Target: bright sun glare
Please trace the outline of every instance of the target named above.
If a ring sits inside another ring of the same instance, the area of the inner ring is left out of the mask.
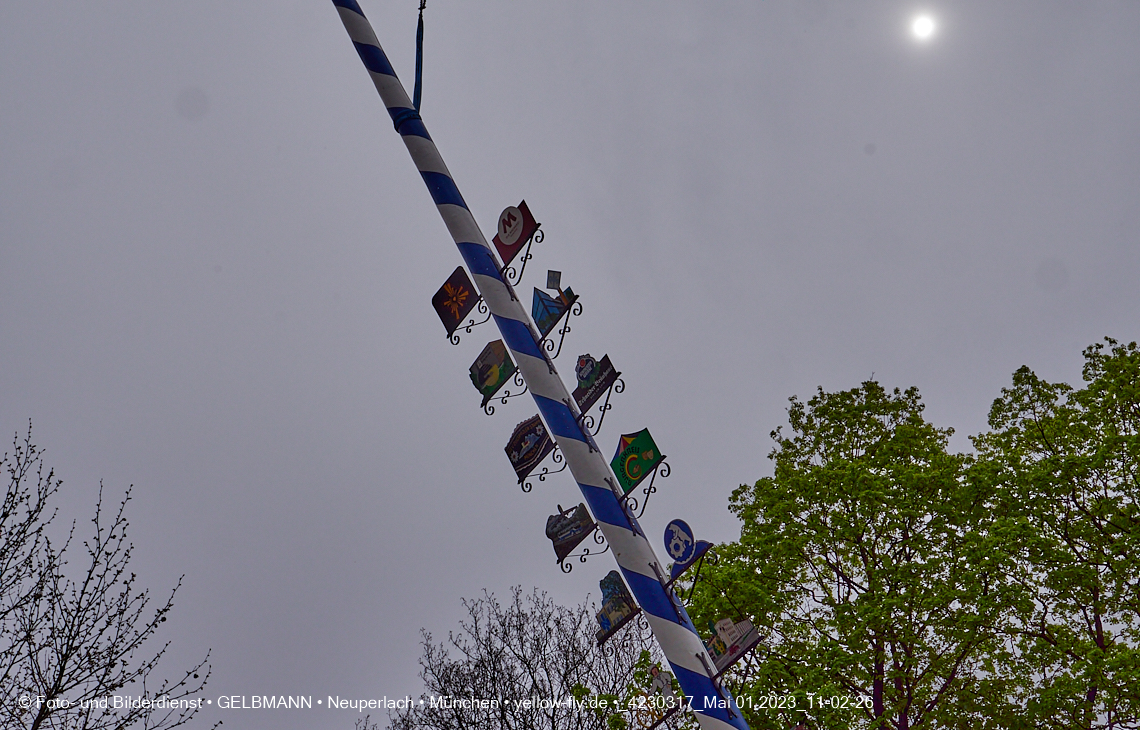
[[[936,24],[934,18],[928,15],[921,15],[914,18],[911,24],[911,31],[915,38],[921,41],[929,40],[935,34],[936,28]]]

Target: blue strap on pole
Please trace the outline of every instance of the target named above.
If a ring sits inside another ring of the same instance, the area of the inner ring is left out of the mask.
[[[423,45],[424,25],[423,18],[423,14],[426,4],[426,0],[421,0],[419,10],[419,15],[417,31],[416,50],[416,58],[415,81],[413,97],[413,105],[416,111],[419,111],[421,103],[422,75]]]
[[[424,30],[423,21],[423,12],[426,5],[426,0],[420,0],[419,17],[418,21],[416,47],[416,59],[415,80],[413,96],[413,109],[404,109],[393,116],[393,124],[396,131],[400,133],[400,127],[404,122],[412,119],[416,120],[420,119],[419,111],[421,103],[422,77],[423,35]]]

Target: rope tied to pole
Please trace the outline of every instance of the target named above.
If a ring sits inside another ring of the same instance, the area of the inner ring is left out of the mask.
[[[421,105],[422,85],[423,37],[424,33],[423,12],[426,6],[426,0],[420,0],[416,42],[416,59],[415,80],[413,96],[413,108],[402,110],[393,116],[393,123],[395,130],[399,133],[401,125],[410,120],[421,120],[419,110]]]
[[[420,0],[419,13],[417,30],[416,51],[416,60],[415,81],[413,97],[413,105],[416,111],[419,111],[421,103],[422,77],[423,45],[424,28],[423,13],[426,6],[426,0]]]

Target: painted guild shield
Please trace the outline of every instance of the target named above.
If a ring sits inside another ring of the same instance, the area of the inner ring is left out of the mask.
[[[582,541],[592,533],[596,526],[584,504],[563,511],[559,505],[559,513],[548,518],[545,531],[548,538],[552,541],[558,562],[562,562]]]
[[[497,232],[492,240],[501,258],[503,266],[508,265],[531,238],[534,234],[538,227],[524,199],[517,207],[507,207],[499,216]]]
[[[623,434],[620,438],[617,452],[611,462],[611,466],[616,476],[624,494],[628,494],[663,461],[664,456],[660,453],[647,428],[632,434]]]
[[[634,602],[633,598],[620,575],[616,570],[611,570],[599,583],[601,591],[602,603],[601,609],[596,615],[600,627],[596,633],[597,644],[600,646],[619,629],[635,617],[640,610]]]
[[[538,414],[517,425],[505,449],[506,454],[511,462],[520,483],[554,448],[554,444],[551,440]]]
[[[714,632],[712,637],[704,643],[713,660],[718,676],[759,644],[759,634],[751,622],[747,620],[736,622],[726,618],[715,623],[709,622],[709,626]]]
[[[474,308],[479,300],[472,283],[463,267],[458,267],[432,298],[432,305],[443,323],[449,337]]]
[[[664,540],[667,553],[674,561],[670,574],[670,579],[674,580],[682,574],[707,552],[713,546],[709,542],[695,539],[691,529],[684,520],[677,519],[670,522],[665,529]]]
[[[553,297],[540,289],[535,288],[533,300],[530,307],[530,314],[538,328],[539,333],[545,338],[563,316],[570,308],[578,298],[573,289],[568,288],[557,297]]]
[[[472,383],[483,396],[482,405],[485,406],[498,390],[507,382],[517,369],[510,357],[502,340],[497,340],[488,344],[470,367],[469,372]]]
[[[615,370],[606,354],[599,362],[587,354],[579,357],[575,370],[577,378],[577,386],[572,395],[578,407],[582,413],[588,411],[615,382],[621,373]]]

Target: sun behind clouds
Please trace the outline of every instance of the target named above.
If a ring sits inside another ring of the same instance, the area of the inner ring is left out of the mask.
[[[933,38],[936,34],[938,29],[936,19],[932,16],[928,14],[920,14],[913,18],[910,25],[910,30],[915,39],[925,42]]]

